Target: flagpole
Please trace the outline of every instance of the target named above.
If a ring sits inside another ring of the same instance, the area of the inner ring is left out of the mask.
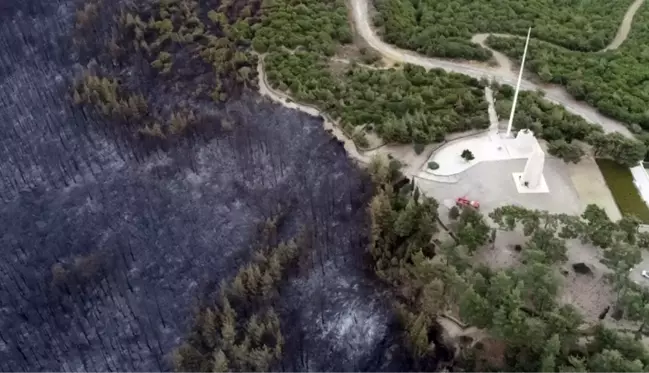
[[[511,135],[512,126],[516,107],[521,83],[527,51],[531,32],[531,26],[528,31],[523,54],[517,83],[509,119],[506,133],[505,137],[510,137]]]

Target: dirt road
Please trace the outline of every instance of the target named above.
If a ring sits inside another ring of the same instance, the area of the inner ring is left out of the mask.
[[[479,78],[486,77],[491,77],[500,83],[515,85],[517,77],[515,72],[511,72],[511,63],[508,58],[497,52],[496,57],[501,66],[493,67],[479,64],[446,60],[428,57],[409,51],[403,50],[383,42],[372,28],[369,19],[368,0],[350,0],[353,16],[354,26],[359,35],[365,40],[367,44],[388,59],[421,66],[427,68],[438,68]],[[547,99],[552,102],[564,106],[568,111],[580,116],[592,123],[600,124],[606,132],[620,132],[629,137],[633,136],[630,132],[622,123],[602,115],[594,108],[571,97],[563,87],[548,85],[541,85],[525,80],[521,82],[521,90],[539,90],[544,92]],[[633,17],[644,0],[636,0],[629,8],[620,26],[616,37],[605,50],[616,49],[628,36]],[[484,43],[488,34],[479,34],[473,37],[474,41]]]

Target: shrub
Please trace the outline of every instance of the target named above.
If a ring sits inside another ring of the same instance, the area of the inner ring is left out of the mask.
[[[461,154],[461,157],[467,162],[475,159],[474,154],[468,149],[464,149]]]
[[[439,167],[438,163],[437,163],[433,161],[429,162],[428,163],[428,168],[432,170],[435,170],[439,168]]]
[[[352,137],[353,142],[360,148],[367,148],[369,147],[369,143],[365,135],[361,132],[356,132]]]
[[[423,144],[417,143],[415,144],[414,145],[414,150],[417,155],[419,155],[424,151],[425,147],[425,145]]]
[[[457,219],[460,215],[459,209],[457,206],[453,206],[449,211],[449,217],[452,221],[453,220]]]

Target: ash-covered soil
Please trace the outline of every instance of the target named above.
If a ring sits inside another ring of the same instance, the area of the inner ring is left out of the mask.
[[[371,193],[368,181],[346,156],[343,149],[322,129],[321,120],[262,101],[252,92],[224,107],[204,107],[214,114],[216,128],[208,137],[197,134],[166,149],[151,151],[125,140],[92,114],[70,106],[68,94],[76,63],[70,39],[75,7],[71,0],[7,0],[0,2],[0,184],[0,367],[2,371],[64,370],[81,371],[170,370],[169,354],[181,341],[189,327],[197,300],[244,264],[253,249],[257,224],[275,213],[279,204],[289,213],[278,231],[282,237],[291,238],[304,225],[313,231],[312,266],[279,290],[282,298],[279,308],[286,344],[279,370],[400,370],[397,358],[388,358],[395,343],[389,331],[392,311],[364,270],[363,255],[367,222],[365,206]],[[219,128],[220,118],[232,123],[232,129]]]

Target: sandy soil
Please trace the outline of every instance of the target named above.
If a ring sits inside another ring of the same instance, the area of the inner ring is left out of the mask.
[[[644,2],[644,0],[635,0],[628,9],[624,17],[614,38],[609,45],[601,51],[613,50],[617,49],[627,38],[631,28],[635,14],[639,8]]]
[[[584,205],[595,204],[604,209],[611,220],[616,221],[622,217],[618,207],[593,157],[588,156],[583,158],[578,164],[571,164],[567,165],[572,181],[579,196]]]
[[[557,275],[563,279],[563,286],[560,291],[559,296],[560,302],[574,305],[581,310],[587,322],[595,322],[602,311],[614,302],[614,293],[610,284],[604,279],[604,275],[611,271],[599,262],[599,250],[591,245],[585,245],[577,240],[569,240],[567,244],[568,252],[568,260],[562,268],[557,267]],[[512,268],[520,265],[521,254],[515,251],[514,246],[518,244],[523,245],[527,239],[520,231],[498,231],[495,248],[489,245],[479,250],[476,254],[477,261],[495,269],[503,269]],[[572,263],[586,262],[593,271],[593,276],[576,274],[572,268]]]

